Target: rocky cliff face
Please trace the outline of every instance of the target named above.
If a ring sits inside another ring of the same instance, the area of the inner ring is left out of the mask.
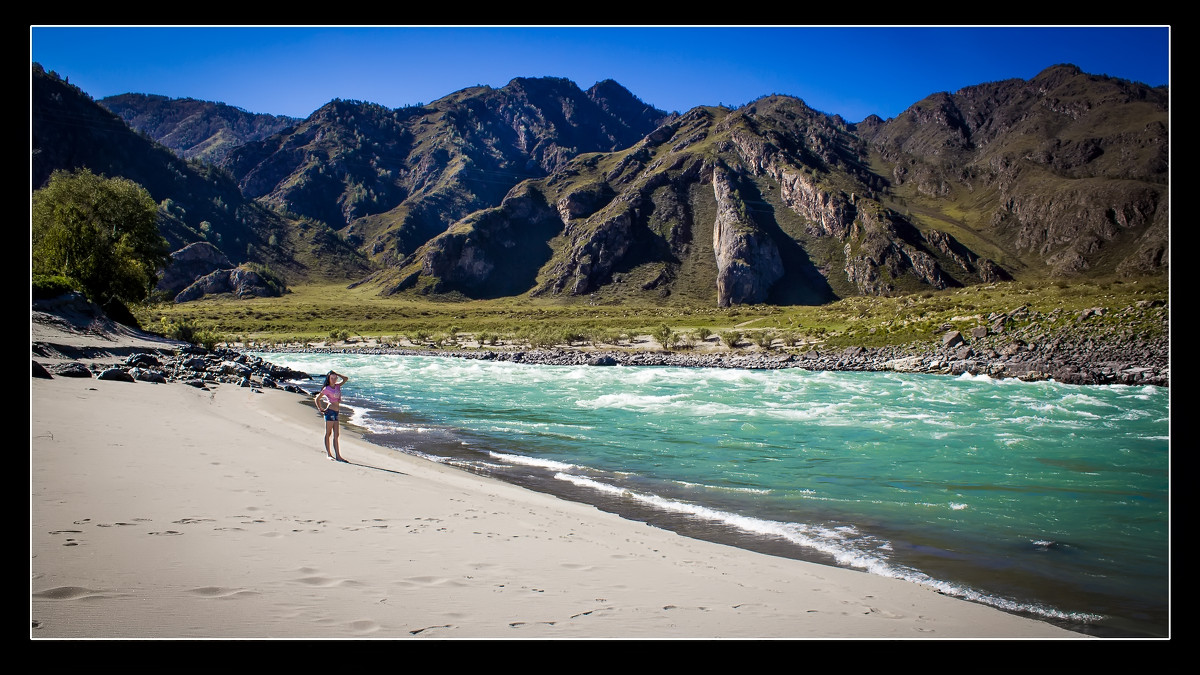
[[[819,185],[802,158],[788,156],[781,149],[759,136],[734,127],[731,131],[731,139],[742,162],[754,172],[768,175],[779,184],[780,193],[783,203],[807,221],[807,231],[814,236],[828,236],[844,239],[855,218],[856,211],[848,196],[840,191],[830,190]]]
[[[713,244],[718,270],[716,282],[719,307],[726,307],[732,304],[751,304],[765,302],[772,284],[783,276],[783,267],[779,252],[770,235],[757,225],[747,212],[744,201],[727,171],[719,167],[712,170],[712,181],[717,207],[717,214],[714,224]]]

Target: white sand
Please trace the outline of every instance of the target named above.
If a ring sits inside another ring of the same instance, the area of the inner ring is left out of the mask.
[[[754,638],[1081,637],[1050,625],[945,596],[915,584],[693,540],[617,516],[380,448],[343,431],[342,452],[351,464],[327,462],[322,444],[323,423],[301,395],[220,385],[207,392],[181,384],[159,384],[56,378],[31,383],[31,638],[158,638],[362,638]]]

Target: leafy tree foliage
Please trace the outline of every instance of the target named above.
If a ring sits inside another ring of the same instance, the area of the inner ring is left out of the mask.
[[[84,169],[73,172],[56,170],[45,187],[34,192],[32,210],[32,265],[34,275],[60,275],[77,282],[90,299],[101,304],[114,300],[137,302],[145,299],[156,285],[158,271],[169,261],[167,243],[157,228],[157,206],[146,190],[135,182],[122,178],[107,178]]]

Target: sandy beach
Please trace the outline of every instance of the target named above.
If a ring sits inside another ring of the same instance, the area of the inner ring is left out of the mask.
[[[31,380],[31,639],[43,638],[912,638],[1070,638],[1083,636],[984,606],[944,596],[916,584],[694,540],[598,510],[378,447],[344,430],[341,449],[349,464],[326,461],[321,420],[303,395],[222,384],[203,390],[185,385],[57,377]]]

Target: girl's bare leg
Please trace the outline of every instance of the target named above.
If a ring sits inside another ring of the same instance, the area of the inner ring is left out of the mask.
[[[334,434],[337,426],[337,422],[327,421],[326,424],[326,431],[324,441],[326,451],[329,458],[333,459],[334,456],[330,448],[330,439],[332,434]],[[336,435],[335,437],[335,449],[336,447]]]
[[[333,425],[333,446],[335,459],[338,461],[345,461],[340,454],[339,440],[340,434],[340,423],[335,421],[330,423]]]

